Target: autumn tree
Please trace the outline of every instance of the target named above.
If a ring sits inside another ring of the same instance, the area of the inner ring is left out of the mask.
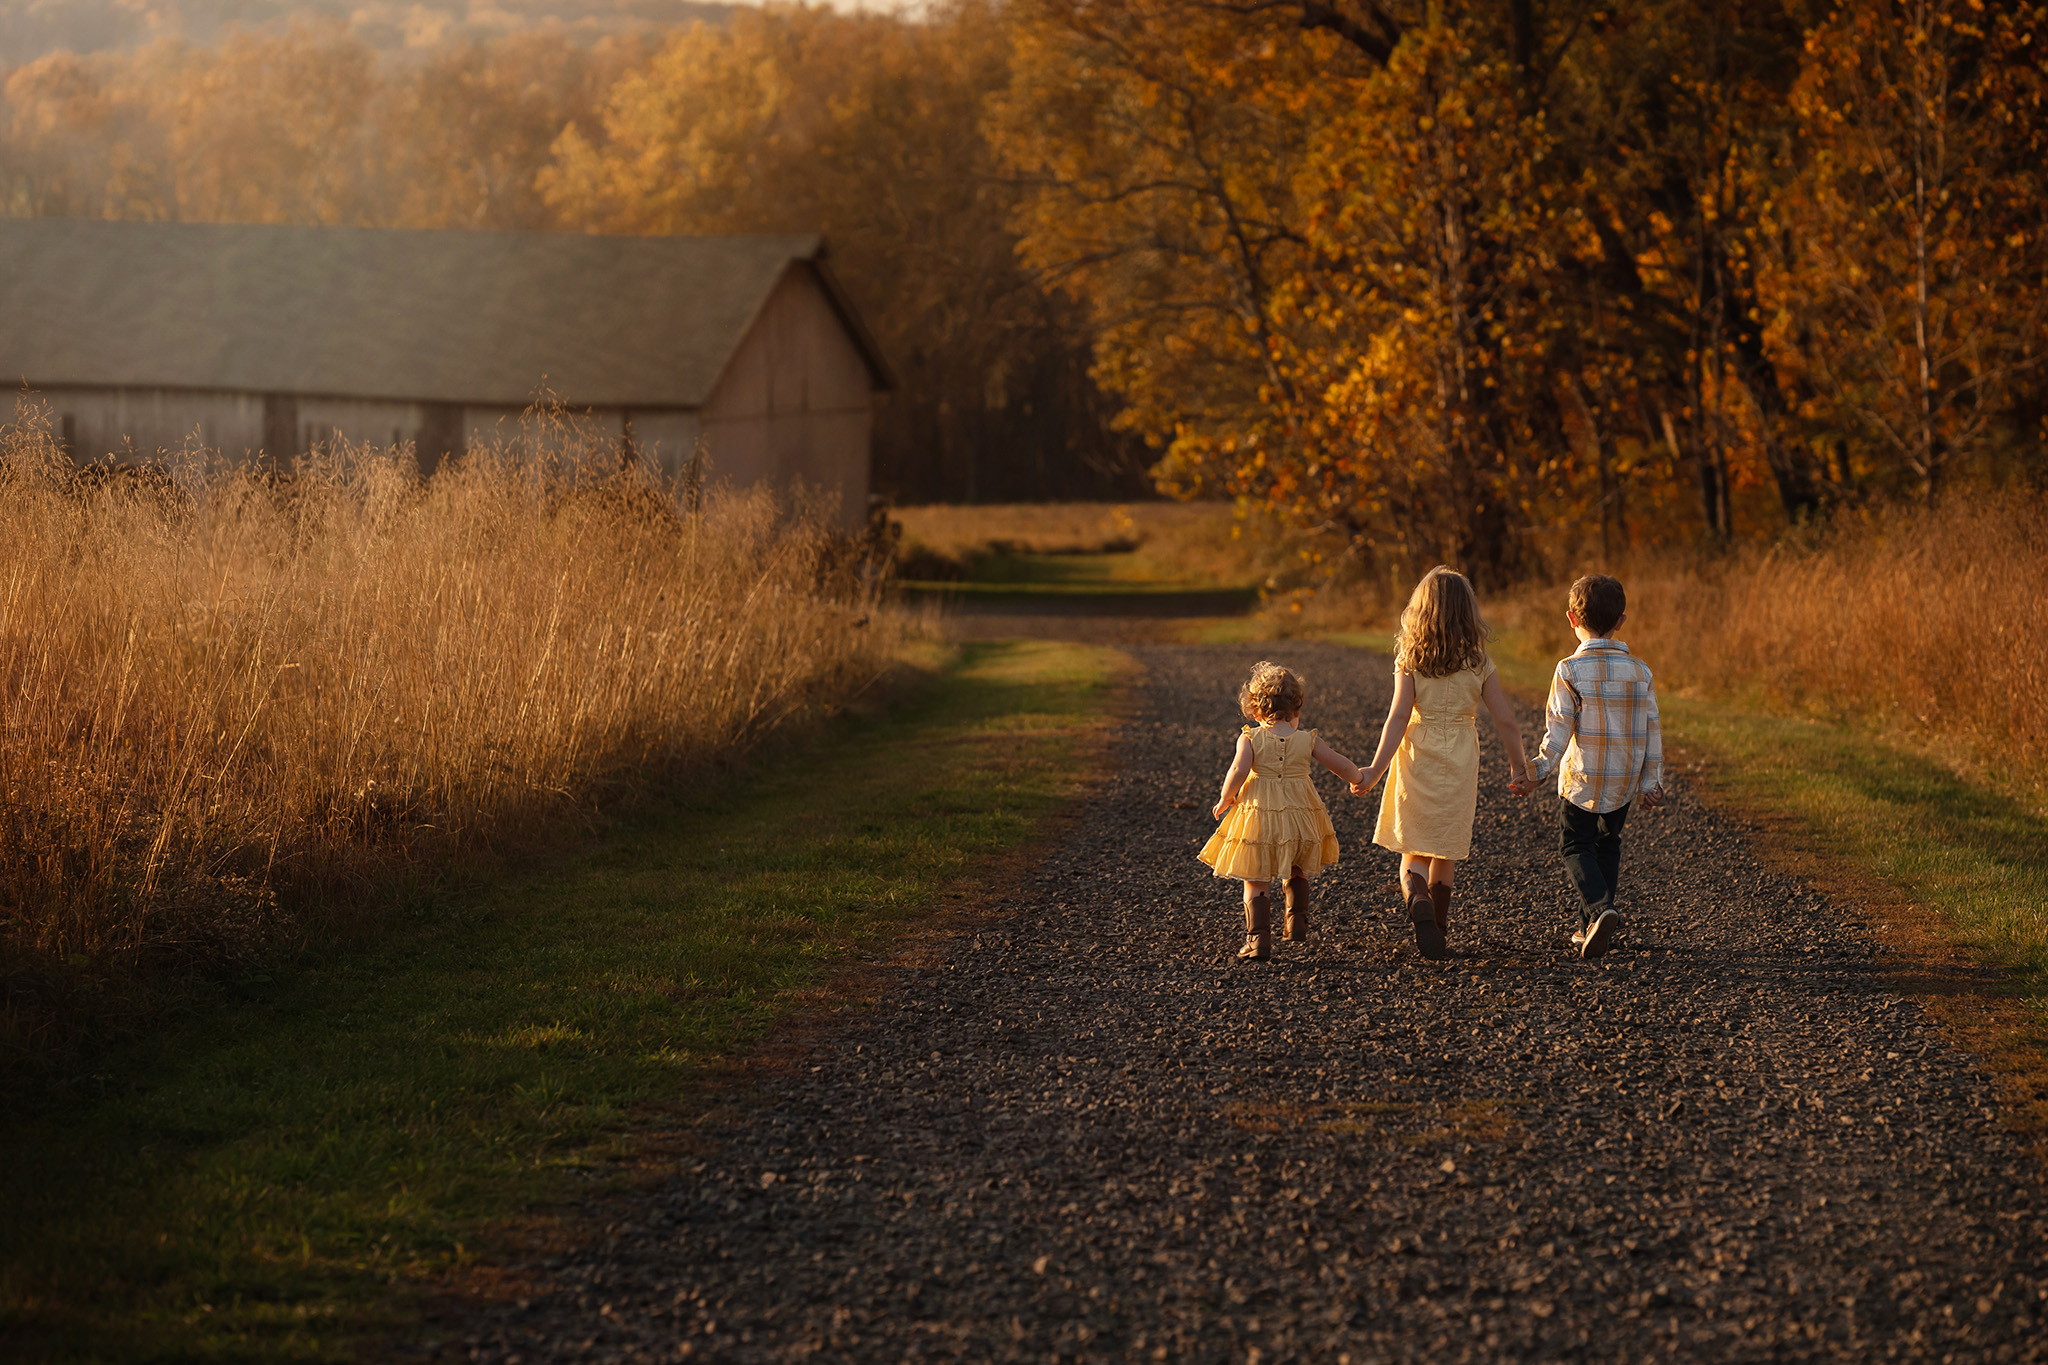
[[[9,72],[4,83],[4,140],[0,140],[0,210],[12,216],[58,216],[160,218],[174,216],[175,177],[155,93],[182,78],[182,49],[160,44],[117,66],[63,52],[50,54]],[[146,70],[152,79],[131,81],[118,79],[121,68]]]
[[[1542,174],[1548,147],[1539,92],[1550,57],[1537,50],[1539,18],[1525,6],[1388,9],[1153,0],[1113,7],[1044,0],[1021,10],[1015,84],[1003,120],[1010,158],[1037,191],[1023,211],[1026,256],[1044,275],[1088,301],[1097,322],[1097,372],[1127,403],[1121,418],[1160,450],[1159,479],[1181,492],[1223,491],[1284,509],[1303,524],[1339,530],[1349,552],[1418,562],[1447,556],[1498,582],[1517,573],[1532,506],[1530,476],[1563,446],[1554,411],[1558,271],[1569,207]]]
[[[1979,464],[2013,441],[2039,442],[2012,421],[2015,396],[2038,381],[2048,315],[2048,236],[2043,229],[2045,128],[2044,11],[2034,4],[1988,5],[1967,0],[1868,0],[1833,9],[1808,37],[1791,108],[1800,122],[1797,169],[1774,208],[1770,281],[1780,348],[1817,392],[1811,413],[1885,482],[1932,503],[1957,465]]]
[[[887,16],[790,7],[736,13],[724,26],[693,25],[675,34],[647,64],[624,75],[612,89],[595,127],[579,123],[564,131],[538,184],[564,224],[604,231],[650,233],[825,232],[839,274],[864,310],[902,382],[877,421],[877,481],[913,495],[982,499],[1130,489],[1129,460],[1105,431],[1105,415],[1065,309],[1019,270],[1006,220],[1014,199],[980,133],[983,101],[1007,79],[1006,31],[991,7],[962,2],[915,24]]]
[[[641,41],[613,39],[585,48],[552,33],[522,33],[488,43],[473,42],[432,54],[417,65],[388,74],[372,116],[385,188],[376,214],[382,221],[414,227],[546,230],[558,226],[557,215],[544,198],[537,180],[565,127],[591,127],[614,84],[646,62],[649,52]]]
[[[1814,514],[1828,497],[1813,460],[1786,424],[1794,399],[1769,349],[1754,267],[1755,236],[1786,150],[1784,103],[1798,71],[1799,28],[1779,0],[1731,0],[1728,4],[1644,3],[1616,7],[1591,18],[1579,32],[1548,108],[1558,163],[1551,172],[1581,200],[1586,248],[1571,255],[1572,359],[1563,367],[1568,419],[1597,465],[1603,538],[1611,544],[1626,531],[1617,514],[1630,491],[1651,499],[1688,488],[1700,527],[1717,541],[1733,536],[1744,491],[1763,492],[1769,525]]]

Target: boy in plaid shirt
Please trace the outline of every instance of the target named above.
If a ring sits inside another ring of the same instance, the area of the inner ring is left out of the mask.
[[[1621,582],[1604,574],[1579,578],[1569,590],[1567,618],[1581,643],[1576,653],[1558,663],[1547,704],[1546,735],[1528,776],[1514,788],[1519,795],[1534,789],[1536,781],[1557,770],[1562,851],[1566,870],[1582,901],[1572,944],[1584,958],[1598,958],[1606,953],[1622,923],[1613,903],[1619,877],[1622,828],[1637,795],[1651,808],[1661,804],[1661,734],[1651,671],[1611,635],[1625,620],[1625,593]]]

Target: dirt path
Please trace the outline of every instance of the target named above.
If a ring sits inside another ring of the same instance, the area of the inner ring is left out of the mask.
[[[1996,1123],[1990,1085],[1874,973],[1856,914],[1773,878],[1734,832],[1686,795],[1631,822],[1626,880],[1634,928],[1603,965],[1569,959],[1547,804],[1508,798],[1500,753],[1488,736],[1475,858],[1463,871],[1449,964],[1422,964],[1392,912],[1392,858],[1368,846],[1371,810],[1325,778],[1346,858],[1321,884],[1319,937],[1262,968],[1231,964],[1240,922],[1232,893],[1194,860],[1234,731],[1233,689],[1260,648],[1138,646],[1149,675],[1120,776],[1015,899],[1014,915],[903,977],[895,996],[704,1134],[710,1155],[631,1203],[609,1207],[609,1239],[532,1271],[550,1290],[526,1309],[494,1308],[442,1328],[449,1352],[487,1360],[1085,1359],[1268,1360],[2048,1360],[2048,1200],[2040,1171]],[[1385,660],[1332,646],[1264,646],[1310,676],[1312,724],[1356,756],[1367,752],[1387,697]]]

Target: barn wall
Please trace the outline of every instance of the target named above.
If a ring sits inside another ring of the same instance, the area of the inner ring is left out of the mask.
[[[633,446],[640,457],[671,480],[682,474],[693,458],[702,432],[702,423],[695,412],[661,412],[635,411],[630,414]]]
[[[508,449],[526,453],[538,452],[558,456],[585,451],[617,452],[625,433],[626,414],[621,409],[599,409],[539,420],[526,419],[524,408],[471,406],[463,409],[467,449]]]
[[[298,442],[300,450],[330,447],[338,441],[353,445],[391,446],[418,441],[424,418],[423,405],[413,403],[333,398],[301,398],[297,400]]]
[[[800,484],[837,496],[840,523],[850,531],[864,524],[869,483],[869,439],[872,417],[871,377],[863,357],[810,270],[795,266],[784,274],[703,409],[703,435],[713,478],[743,485],[763,480],[784,489]]]
[[[51,388],[37,396],[48,405],[53,432],[62,440],[68,433],[73,457],[85,462],[110,456],[133,459],[180,451],[195,440],[201,446],[238,457],[262,448],[264,432],[264,396],[230,392],[121,388]]]

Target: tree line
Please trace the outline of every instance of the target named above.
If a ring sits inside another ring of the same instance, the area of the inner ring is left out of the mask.
[[[776,6],[647,38],[578,45],[536,33],[395,62],[331,27],[28,63],[6,78],[0,197],[5,212],[653,232],[823,230],[905,381],[877,436],[882,481],[906,497],[991,500],[1133,491],[1140,468],[1170,494],[1237,497],[1283,513],[1339,559],[1402,564],[1448,558],[1497,583],[1538,570],[1561,534],[1603,549],[1761,537],[1850,508],[2043,477],[2048,284],[2042,175],[2048,26],[2032,0],[1473,0],[959,0],[911,18]]]
[[[1936,500],[1960,481],[2042,476],[2044,448],[2043,46],[2042,7],[2010,0],[1621,0],[1430,0],[1429,4],[1034,0],[1020,7],[1013,85],[1004,97],[1004,144],[1038,189],[1023,211],[1025,257],[1090,304],[1103,379],[1126,400],[1125,418],[1162,445],[1161,479],[1181,492],[1223,490],[1276,504],[1381,557],[1459,562],[1498,582],[1528,572],[1546,536],[1560,529],[1613,555],[1633,538],[1724,542],[1880,499]]]

